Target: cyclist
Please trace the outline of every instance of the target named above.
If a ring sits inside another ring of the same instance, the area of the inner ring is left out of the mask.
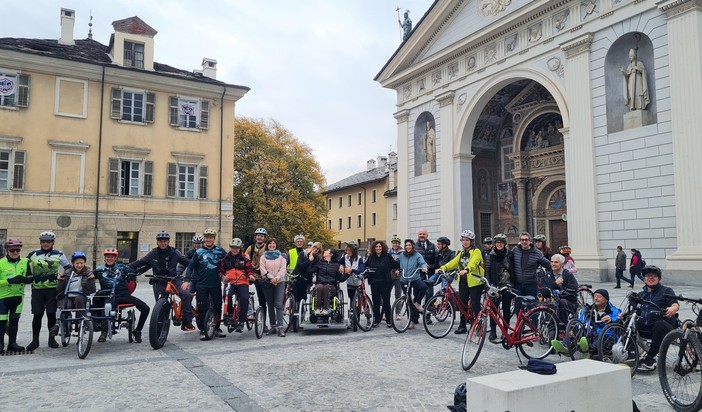
[[[485,263],[487,260],[488,255],[491,251],[493,248],[493,238],[491,237],[485,237],[483,241],[484,247],[482,251],[483,255],[483,262]]]
[[[642,336],[652,338],[650,348],[645,358],[640,361],[638,369],[653,371],[656,367],[655,358],[659,351],[661,342],[666,334],[677,327],[679,306],[675,293],[672,288],[661,285],[662,272],[657,266],[647,265],[642,270],[645,286],[639,295],[644,302],[650,301],[660,307],[660,313],[655,306],[643,304],[641,318],[637,319],[636,328]]]
[[[358,280],[351,277],[351,274],[357,274],[363,272],[365,268],[365,263],[363,257],[358,254],[359,245],[354,241],[350,241],[346,243],[345,252],[339,260],[339,264],[341,265],[340,269],[344,275],[348,278],[347,282],[347,289],[349,300],[349,308],[352,309],[352,304],[357,288],[364,279]]]
[[[157,247],[153,249],[142,258],[128,264],[129,267],[141,274],[149,270],[155,275],[162,275],[174,278],[173,283],[179,290],[179,295],[182,301],[183,313],[183,322],[180,329],[188,332],[195,331],[195,327],[192,324],[193,315],[192,300],[192,295],[188,287],[183,287],[183,283],[180,277],[182,270],[178,266],[187,267],[191,261],[177,249],[170,246],[170,234],[166,231],[162,230],[156,234]],[[150,282],[153,286],[154,297],[156,302],[166,292],[165,283],[151,280]]]
[[[551,250],[547,247],[546,240],[546,236],[542,234],[538,234],[533,238],[536,249],[540,250],[546,259],[550,259],[552,255]]]
[[[305,238],[302,234],[294,235],[294,240],[295,248],[290,249],[288,252],[288,265],[287,269],[290,274],[295,270],[297,264],[298,258],[304,254],[304,248]]]
[[[390,303],[390,289],[392,285],[391,270],[395,269],[399,269],[399,264],[389,255],[387,245],[382,241],[376,240],[371,247],[371,252],[366,261],[366,267],[374,270],[369,279],[370,283],[373,305],[373,309],[375,322],[372,327],[376,327],[380,324],[381,318],[381,302],[382,304],[382,313],[384,314],[387,326],[392,328],[392,315]]]
[[[577,269],[575,265],[574,259],[570,256],[571,252],[571,248],[566,245],[559,247],[559,254],[564,255],[565,261],[564,268],[568,270],[572,274],[577,277]]]
[[[96,287],[95,276],[88,266],[86,266],[87,257],[83,251],[75,251],[71,257],[72,267],[66,270],[64,273],[57,276],[57,286],[58,298],[57,305],[62,308],[69,309],[85,309],[87,300],[85,296],[96,292]],[[68,286],[68,292],[80,292],[85,295],[78,294],[64,295],[66,288],[66,282],[71,282]],[[54,336],[58,335],[59,328],[56,324],[52,329],[50,333]],[[72,273],[76,273],[72,280],[70,278]],[[84,312],[80,312],[82,317]]]
[[[277,240],[274,238],[269,238],[265,245],[266,249],[260,260],[259,264],[262,280],[262,289],[268,304],[268,313],[271,324],[268,334],[272,335],[276,333],[276,328],[279,337],[285,337],[285,332],[283,322],[283,302],[286,288],[285,279],[287,272],[287,263],[284,257],[277,248]],[[274,318],[277,328],[273,327]]]
[[[419,267],[423,273],[428,271],[428,266],[421,254],[415,250],[415,242],[411,239],[404,240],[404,251],[399,257],[398,261],[400,268],[405,276],[410,277]],[[413,330],[419,319],[419,313],[424,312],[421,302],[426,293],[427,285],[421,278],[410,280],[409,285],[403,285],[403,288],[411,286],[414,290],[414,304],[407,302],[410,312],[410,322],[408,328]]]
[[[536,271],[538,266],[542,266],[548,270],[551,262],[531,243],[532,239],[528,232],[521,232],[519,238],[519,244],[512,248],[509,255],[509,263],[511,270],[511,281],[519,295],[527,295],[537,298],[538,292],[537,276]],[[510,294],[505,294],[507,299],[503,300],[503,304],[510,305],[512,297]],[[517,300],[514,309],[514,313],[517,313],[521,307],[521,300]],[[511,316],[505,319],[509,322]]]
[[[393,234],[391,238],[391,247],[388,252],[393,259],[397,261],[399,257],[403,252],[403,248],[401,246],[402,240],[397,234]],[[400,274],[399,270],[392,269],[391,274],[392,281],[391,288],[394,289],[394,294],[395,300],[399,299],[402,294],[402,286],[400,282]],[[396,318],[400,319],[399,318],[399,313],[396,313]]]
[[[449,248],[450,244],[450,239],[444,236],[442,236],[437,239],[436,243],[437,251],[437,262],[438,268],[446,264],[455,257],[455,252]],[[433,296],[433,286],[439,277],[439,273],[435,273],[429,277],[428,282],[428,300]],[[442,289],[446,287],[445,280],[442,283]]]
[[[203,231],[204,242],[204,246],[198,249],[187,267],[185,271],[185,281],[180,289],[186,290],[192,277],[196,283],[196,298],[199,311],[204,315],[208,307],[211,307],[215,315],[215,319],[221,319],[221,314],[222,290],[220,285],[219,276],[219,270],[222,258],[225,256],[226,252],[223,248],[215,245],[215,241],[217,233],[214,229],[209,228]],[[200,340],[207,340],[205,333],[205,325],[204,320],[205,316],[198,316],[196,320],[197,326],[202,336]],[[215,335],[219,337],[226,336],[217,324]]]
[[[579,284],[575,276],[564,267],[565,257],[559,254],[555,254],[550,258],[551,266],[551,270],[547,271],[543,279],[539,279],[541,286],[545,289],[542,289],[542,296],[549,298],[552,291],[556,290],[560,291],[559,302],[559,311],[558,316],[561,323],[565,324],[568,322],[570,315],[575,313],[577,309],[577,296]]]
[[[252,273],[251,263],[247,256],[243,253],[242,248],[243,243],[241,239],[237,238],[233,238],[229,244],[230,250],[224,257],[221,262],[219,270],[222,281],[233,285],[229,288],[227,314],[230,318],[233,313],[233,296],[236,293],[239,304],[239,321],[235,330],[240,333],[243,332],[243,325],[248,314],[249,298],[249,286],[255,279]]]
[[[495,245],[488,255],[485,265],[485,275],[490,283],[494,285],[505,286],[509,285],[510,275],[510,271],[507,246],[507,239],[506,235],[499,233],[493,237]],[[489,339],[492,343],[497,340],[496,331],[496,322],[491,318]],[[502,304],[502,312],[505,319],[509,317],[510,308],[509,304]],[[502,299],[504,300],[508,293],[504,293]],[[499,306],[501,302],[495,301],[494,303]]]
[[[475,246],[475,233],[470,230],[464,230],[461,234],[460,240],[463,248],[460,252],[458,252],[455,258],[445,265],[439,268],[442,272],[460,269],[459,276],[459,297],[466,306],[470,300],[472,312],[477,315],[481,309],[480,300],[483,288],[483,284],[473,275],[484,276],[483,262],[482,257],[482,251]],[[453,333],[462,334],[467,332],[466,323],[466,319],[460,315],[460,324],[458,329]]]
[[[195,251],[201,247],[203,247],[202,246],[204,242],[204,238],[201,234],[197,234],[193,236],[192,241],[192,247],[186,252],[185,256],[190,260],[195,253]]]
[[[422,279],[426,280],[428,276],[432,275],[437,267],[437,251],[436,247],[432,242],[428,240],[428,233],[426,228],[420,228],[418,232],[418,238],[415,244],[416,251],[421,254],[428,266],[426,274],[422,273]]]
[[[103,253],[105,264],[97,267],[93,272],[95,276],[99,281],[101,286],[101,290],[97,292],[96,296],[103,296],[100,300],[105,301],[104,297],[110,295],[113,284],[115,288],[115,304],[133,304],[140,313],[138,321],[133,333],[134,340],[138,343],[142,343],[141,334],[142,330],[150,311],[150,307],[145,303],[136,297],[131,295],[127,283],[127,278],[136,274],[133,269],[126,265],[121,263],[115,263],[119,252],[114,248],[106,248]],[[108,334],[108,321],[104,319],[101,323],[101,334],[97,342],[105,342]],[[113,271],[120,272],[123,276],[116,276]],[[106,312],[103,316],[110,316]]]
[[[57,297],[57,276],[60,270],[67,269],[71,266],[63,252],[53,248],[56,236],[52,231],[46,231],[39,234],[40,248],[33,251],[27,256],[32,274],[32,290],[31,307],[33,316],[32,325],[32,341],[27,347],[27,351],[32,351],[39,347],[39,340],[42,318],[45,311],[47,316],[47,326],[50,331],[56,323]],[[60,347],[54,336],[49,336],[48,345],[52,348]]]
[[[9,338],[7,352],[22,352],[26,348],[19,346],[16,342],[19,320],[23,307],[25,284],[31,282],[31,273],[28,259],[21,257],[22,240],[17,239],[9,239],[3,244],[6,256],[0,259],[0,354],[4,353],[5,348],[4,343],[5,333]]]
[[[260,227],[254,231],[254,243],[248,246],[245,253],[250,259],[254,276],[256,280],[254,284],[259,305],[266,314],[266,308],[267,308],[265,296],[263,292],[259,264],[261,257],[265,251],[265,242],[267,234],[267,229]],[[268,327],[264,324],[264,333],[268,333]]]

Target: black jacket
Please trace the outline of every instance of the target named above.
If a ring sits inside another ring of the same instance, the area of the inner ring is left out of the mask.
[[[431,275],[438,266],[437,263],[437,251],[436,247],[433,243],[428,240],[426,242],[426,248],[422,247],[421,243],[418,239],[415,243],[415,249],[424,259],[428,266],[428,270],[427,275]]]
[[[446,248],[445,248],[441,250],[437,250],[437,263],[436,268],[440,267],[446,264],[455,257],[455,251],[450,250],[447,246]]]
[[[151,269],[154,275],[166,275],[172,277],[182,274],[182,269],[178,271],[178,263],[185,267],[189,266],[190,260],[186,257],[177,249],[169,246],[168,249],[162,250],[158,247],[153,249],[142,258],[128,264],[129,267],[137,271],[137,273],[141,274]]]
[[[537,279],[536,270],[539,265],[547,269],[550,269],[550,261],[546,259],[541,252],[532,245],[526,251],[522,249],[520,245],[516,245],[511,251],[510,256],[510,268],[512,269],[511,273],[514,284],[537,284]],[[523,256],[527,260],[523,261]],[[524,256],[524,254],[528,254],[528,256]]]
[[[336,285],[337,283],[345,281],[349,276],[343,274],[339,272],[339,263],[333,260],[330,263],[324,260],[320,260],[317,266],[316,277],[316,284],[327,284]]]
[[[366,268],[375,269],[375,272],[371,274],[369,279],[374,283],[391,282],[391,269],[399,269],[399,263],[392,258],[388,253],[384,253],[379,256],[375,253],[372,253],[367,259],[365,263]]]
[[[577,293],[579,285],[577,280],[574,275],[564,268],[561,274],[563,278],[563,282],[560,286],[556,282],[557,279],[551,271],[547,271],[542,280],[542,287],[546,287],[552,290],[561,290],[560,297],[574,303],[577,302]]]
[[[506,248],[501,251],[501,252],[494,247],[488,254],[487,258],[485,261],[485,275],[490,283],[494,285],[499,285],[501,275],[503,271],[510,273],[510,260],[508,256],[510,254]]]

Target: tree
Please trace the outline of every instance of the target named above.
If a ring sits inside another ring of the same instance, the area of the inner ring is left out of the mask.
[[[326,214],[324,197],[318,192],[325,182],[320,166],[314,157],[310,147],[296,139],[292,133],[274,120],[265,121],[239,117],[235,122],[236,136],[234,146],[234,155],[233,232],[235,236],[243,238],[247,243],[252,241],[254,232],[257,227],[263,227],[267,229],[269,237],[277,237],[281,251],[292,247],[294,235],[302,233],[308,240],[319,241],[324,245],[332,245],[333,234],[325,227]]]

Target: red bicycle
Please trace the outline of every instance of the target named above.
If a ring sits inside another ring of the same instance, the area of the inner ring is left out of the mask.
[[[527,358],[543,359],[552,352],[551,340],[559,337],[559,330],[558,319],[551,308],[544,306],[538,306],[525,310],[525,307],[533,306],[537,301],[533,296],[523,296],[517,295],[516,290],[508,287],[497,287],[490,284],[486,278],[474,275],[482,280],[487,290],[485,302],[482,309],[470,329],[463,347],[461,363],[464,370],[470,369],[476,361],[482,349],[486,337],[485,333],[490,319],[494,320],[504,336],[502,342],[503,348],[508,349],[517,346],[522,354]],[[516,299],[521,300],[522,304],[517,314],[517,321],[513,328],[503,316],[495,302],[504,292],[513,294]]]
[[[452,285],[459,272],[458,270],[445,273],[440,273],[437,282],[441,281],[446,283],[446,287],[430,299],[425,305],[425,315],[423,319],[424,328],[429,335],[435,339],[439,339],[447,336],[454,326],[456,308],[459,311],[461,316],[469,323],[473,321],[474,317],[471,307],[470,302],[466,305],[459,297],[459,295]]]

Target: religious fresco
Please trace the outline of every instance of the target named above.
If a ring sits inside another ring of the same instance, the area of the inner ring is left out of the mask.
[[[419,115],[415,124],[414,135],[414,150],[415,156],[414,160],[415,166],[415,176],[419,176],[436,172],[436,129],[435,120],[432,114],[428,112],[424,112]]]
[[[563,127],[562,118],[560,114],[556,113],[546,113],[533,120],[525,130],[521,140],[521,151],[529,151],[541,149],[549,147],[561,145],[563,137],[559,130]]]
[[[511,182],[504,182],[497,185],[498,197],[499,216],[501,219],[506,218],[510,218],[518,215],[518,202],[517,187],[515,183]]]
[[[551,196],[548,202],[549,208],[561,210],[566,208],[567,203],[566,194],[565,188],[561,188],[554,192]]]

